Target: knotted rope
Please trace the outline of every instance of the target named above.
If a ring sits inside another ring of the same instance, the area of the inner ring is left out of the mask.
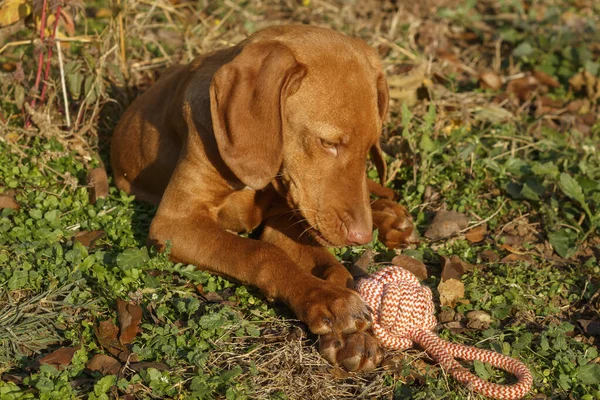
[[[519,361],[492,351],[446,342],[430,331],[437,325],[431,291],[428,287],[422,285],[412,273],[398,266],[392,266],[381,270],[372,275],[362,279],[357,284],[357,289],[364,300],[373,311],[373,331],[383,347],[402,350],[412,347],[414,342],[418,344],[448,372],[457,380],[473,390],[491,398],[500,399],[519,399],[529,392],[533,379],[527,367]],[[517,376],[518,383],[506,386],[488,382],[476,376],[456,361],[455,357],[468,361],[480,360]]]

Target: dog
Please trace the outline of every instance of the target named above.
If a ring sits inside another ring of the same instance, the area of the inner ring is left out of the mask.
[[[385,183],[386,167],[379,141],[389,102],[388,88],[378,56],[365,42],[327,29],[300,25],[270,27],[257,32],[236,46],[198,57],[189,64],[170,67],[153,85],[127,108],[113,134],[111,146],[111,163],[117,187],[143,201],[159,205],[149,231],[149,241],[161,249],[170,241],[170,259],[191,265],[258,288],[269,300],[283,301],[319,338],[319,350],[328,361],[355,372],[373,369],[381,360],[383,354],[369,330],[370,312],[353,288],[354,280],[345,267],[326,249],[332,246],[365,245],[372,240],[373,224],[379,229],[379,239],[392,248],[416,241],[412,220],[407,210],[391,199],[394,192],[366,178],[368,155]],[[258,240],[237,235],[260,230]],[[380,197],[372,203],[370,192]]]

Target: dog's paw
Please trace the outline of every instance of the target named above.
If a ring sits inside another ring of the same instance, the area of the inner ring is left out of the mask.
[[[383,352],[375,338],[369,333],[364,331],[345,334],[341,334],[333,333],[319,336],[319,351],[324,358],[333,365],[340,365],[349,371],[357,372],[373,370],[383,360]]]
[[[370,313],[368,308],[357,292],[347,288],[335,285],[329,282],[318,279],[313,286],[309,288],[301,298],[297,299],[296,305],[292,307],[297,316],[308,325],[309,330],[315,334],[320,335],[331,333],[348,333],[365,330],[369,327],[371,322]]]
[[[416,230],[411,216],[405,207],[393,201],[385,199],[379,199],[372,204],[373,218],[373,222],[379,232],[379,240],[389,248],[401,248],[411,244],[415,244],[419,242],[419,236]]]

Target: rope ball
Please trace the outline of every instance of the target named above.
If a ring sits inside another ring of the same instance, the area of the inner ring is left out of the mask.
[[[373,311],[373,333],[383,347],[398,350],[404,350],[412,347],[414,343],[418,344],[450,374],[458,381],[475,391],[493,399],[520,399],[530,391],[533,381],[530,371],[522,362],[507,356],[491,351],[444,341],[431,331],[437,325],[431,291],[427,286],[422,286],[416,276],[407,270],[398,266],[390,266],[358,281],[357,289],[364,301]],[[467,361],[480,360],[515,375],[519,381],[512,385],[495,384],[484,380],[473,374],[454,358],[459,358]]]

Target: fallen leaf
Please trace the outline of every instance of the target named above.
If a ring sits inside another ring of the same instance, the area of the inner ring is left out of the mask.
[[[533,91],[539,87],[539,81],[533,76],[527,76],[512,80],[509,82],[506,88],[506,92],[510,94],[514,95],[522,102],[528,99]]]
[[[98,199],[107,197],[109,192],[108,179],[105,169],[101,167],[92,169],[90,172],[87,179],[88,183],[88,187],[90,202],[91,204],[95,204]]]
[[[81,348],[81,346],[77,346],[73,347],[67,347],[61,348],[47,355],[38,361],[41,364],[45,364],[53,366],[59,370],[66,366],[70,364],[75,352]]]
[[[13,197],[9,195],[2,194],[1,196],[0,194],[0,209],[4,209],[7,208],[15,210],[17,210],[21,207],[19,205]]]
[[[424,263],[412,257],[405,255],[400,254],[394,257],[391,262],[393,264],[401,267],[409,271],[415,275],[419,280],[424,280],[428,278],[428,273],[426,267]]]
[[[498,261],[499,257],[494,251],[490,249],[486,249],[479,253],[479,257],[484,261],[489,262],[494,262]]]
[[[535,70],[533,74],[536,79],[542,84],[553,88],[558,88],[560,87],[560,83],[553,77],[539,70]]]
[[[527,254],[523,254],[511,253],[502,259],[501,262],[506,263],[512,263],[522,261],[530,265],[533,263],[533,259],[531,255]]]
[[[80,243],[87,248],[93,248],[95,244],[96,240],[97,240],[105,236],[105,232],[102,230],[96,230],[92,231],[84,231],[78,232],[75,236],[74,241]]]
[[[442,281],[438,286],[438,291],[440,295],[440,305],[445,306],[454,307],[459,300],[464,298],[464,284],[460,281],[456,279],[448,279],[450,280]]]
[[[426,231],[425,236],[430,239],[435,240],[446,238],[458,233],[463,229],[467,227],[469,223],[469,218],[463,214],[453,211],[440,210],[436,214],[430,226]]]
[[[223,302],[226,300],[219,293],[215,292],[209,292],[205,291],[203,286],[201,285],[203,284],[198,284],[197,283],[196,288],[202,297],[208,301],[213,302]]]
[[[120,333],[119,340],[121,344],[126,344],[131,343],[136,335],[141,331],[140,325],[142,316],[142,309],[138,306],[120,299],[117,299],[117,313],[120,326]]]
[[[440,260],[442,268],[441,278],[443,282],[451,279],[460,280],[465,271],[463,265],[462,260],[458,256],[454,255],[449,258],[444,256],[440,256]]]
[[[488,70],[479,73],[480,86],[485,89],[499,90],[502,86],[502,80],[495,72]]]
[[[350,266],[349,270],[350,274],[356,279],[363,277],[369,274],[368,273],[367,267],[373,263],[373,251],[370,249],[366,249],[363,253],[355,263]]]
[[[144,369],[153,368],[160,371],[165,371],[169,370],[169,366],[163,363],[155,362],[132,362],[127,366],[131,369],[137,372],[138,372]]]
[[[456,313],[454,310],[450,309],[446,309],[441,311],[440,311],[437,318],[439,323],[447,323],[455,320]]]
[[[112,357],[108,355],[102,354],[97,354],[92,357],[85,366],[89,371],[99,372],[104,375],[117,375],[120,370],[122,365],[119,361]]]
[[[492,321],[491,315],[482,310],[469,311],[466,315],[467,321],[467,327],[473,329],[481,330],[485,330],[489,328]]]
[[[137,361],[137,357],[135,355],[131,356],[131,352],[128,347],[120,343],[120,342],[117,338],[119,331],[118,327],[110,320],[100,322],[98,328],[94,327],[94,332],[101,346],[111,354],[117,357],[121,362],[132,361]]]
[[[483,241],[485,237],[487,232],[487,228],[485,224],[482,224],[471,229],[465,233],[465,238],[471,243],[477,243]]]
[[[569,83],[572,88],[576,91],[585,91],[589,99],[593,101],[600,98],[600,80],[595,76],[586,70],[582,70],[569,79]]]

